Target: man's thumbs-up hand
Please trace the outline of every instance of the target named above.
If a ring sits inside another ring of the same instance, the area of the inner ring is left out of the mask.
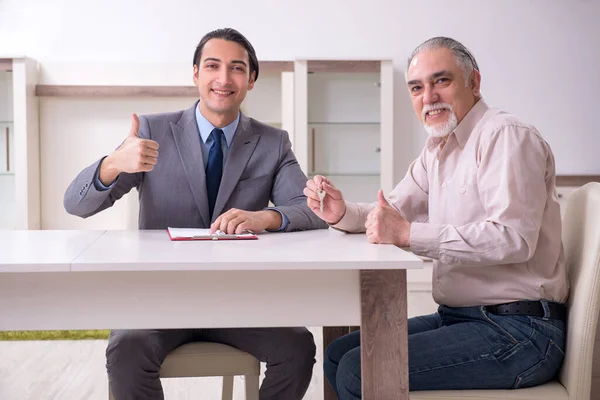
[[[140,124],[138,116],[134,113],[133,115],[132,113],[132,124],[129,136],[135,137],[139,137],[139,128]]]
[[[389,203],[384,196],[382,190],[379,190],[377,197],[377,205],[369,213],[365,225],[367,237],[370,243],[387,244],[393,244],[399,247],[410,247],[410,223],[393,207]]]
[[[111,154],[104,159],[100,169],[99,178],[104,185],[109,186],[117,177],[121,173],[127,173],[148,172],[152,171],[157,162],[159,144],[155,141],[146,139],[140,139],[139,134],[140,121],[136,114],[132,114],[132,122],[130,132],[122,144]]]
[[[391,207],[385,198],[383,194],[383,191],[380,189],[378,192],[377,196],[378,206],[382,208],[389,207]]]

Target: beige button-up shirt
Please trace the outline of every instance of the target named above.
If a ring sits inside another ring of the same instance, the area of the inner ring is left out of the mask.
[[[521,300],[533,300],[544,299],[564,303],[568,295],[568,282],[561,239],[561,216],[555,185],[555,162],[550,148],[534,127],[524,123],[514,116],[489,107],[480,99],[445,142],[442,138],[429,138],[422,153],[411,165],[406,175],[389,196],[390,203],[411,223],[410,244],[412,252],[434,259],[432,288],[434,300],[439,304],[457,307],[495,304]],[[377,204],[347,203],[347,212],[335,228],[351,232],[365,231],[364,225],[368,212]]]

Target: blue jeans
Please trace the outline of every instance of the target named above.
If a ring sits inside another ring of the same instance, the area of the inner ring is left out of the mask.
[[[565,327],[562,321],[546,318],[515,315],[500,316],[490,313],[483,306],[455,308],[440,306],[437,313],[408,319],[409,386],[411,391],[453,389],[499,389],[522,388],[543,384],[556,376],[563,361],[565,344]],[[325,377],[341,400],[361,399],[360,331],[356,331],[337,339],[327,348],[324,361]]]

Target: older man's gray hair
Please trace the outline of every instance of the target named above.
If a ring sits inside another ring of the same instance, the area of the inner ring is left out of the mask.
[[[465,81],[465,86],[469,86],[469,77],[472,71],[475,70],[480,71],[477,63],[471,52],[461,43],[451,38],[445,37],[434,37],[420,44],[412,53],[408,60],[406,71],[406,75],[408,74],[408,70],[414,57],[421,52],[425,50],[433,50],[443,48],[451,50],[454,55],[458,65],[464,73]]]

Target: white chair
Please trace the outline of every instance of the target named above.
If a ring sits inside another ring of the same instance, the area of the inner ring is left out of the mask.
[[[168,355],[162,365],[160,372],[160,378],[189,377],[202,377],[223,376],[222,395],[222,400],[233,400],[233,376],[244,376],[245,382],[245,400],[259,400],[259,387],[260,365],[259,361],[249,354],[233,347],[218,343],[204,342],[193,342],[178,347]],[[112,395],[109,387],[109,400],[115,400]]]
[[[449,400],[458,399],[481,400],[507,400],[511,399],[530,400],[586,400],[590,398],[593,354],[600,303],[600,183],[589,183],[570,194],[563,222],[563,239],[570,282],[570,293],[568,303],[567,343],[564,362],[557,381],[553,381],[543,385],[531,388],[511,390],[476,390],[420,391],[410,393],[410,400]]]

